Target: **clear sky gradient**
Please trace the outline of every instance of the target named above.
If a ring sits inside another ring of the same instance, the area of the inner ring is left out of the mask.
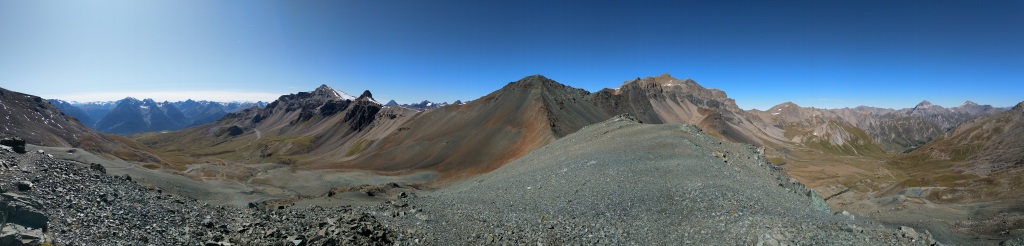
[[[669,73],[679,78],[692,78],[705,87],[723,89],[743,108],[765,109],[788,100],[804,106],[831,108],[864,105],[897,108],[911,107],[925,99],[942,106],[956,106],[966,100],[998,106],[1012,106],[1024,98],[1024,1],[673,1],[664,3],[625,1],[423,1],[417,0],[275,1],[185,0],[163,1],[32,1],[0,0],[0,87],[50,98],[93,101],[152,95],[213,100],[274,100],[278,95],[311,90],[324,83],[354,95],[370,89],[379,101],[394,99],[400,102],[472,100],[528,75],[541,74],[565,84],[593,91],[608,87],[613,88],[630,79]]]

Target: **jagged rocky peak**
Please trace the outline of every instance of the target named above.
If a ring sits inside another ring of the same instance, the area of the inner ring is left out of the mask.
[[[960,107],[976,107],[980,105],[972,101],[968,100],[964,102]]]
[[[930,108],[934,106],[932,103],[927,100],[924,100],[918,104],[913,108],[918,109],[923,109]]]
[[[373,99],[372,93],[368,90],[365,90],[359,97],[360,99],[365,98]]]
[[[331,98],[335,98],[347,100],[355,100],[356,98],[342,91],[333,88],[325,84],[323,84],[311,93],[314,95],[321,96],[326,96]]]
[[[666,73],[655,77],[649,77],[644,79],[652,80],[656,83],[662,85],[668,86],[677,85],[696,85],[696,82],[689,78],[681,80],[674,77],[670,73]]]
[[[703,87],[695,81],[689,78],[680,80],[667,73],[661,75],[652,77],[638,78],[634,80],[625,82],[618,90],[624,89],[629,90],[638,89],[650,91],[651,90],[678,93],[688,94],[707,99],[727,99],[726,92],[716,89],[711,89]]]
[[[1013,107],[1012,110],[1017,111],[1024,111],[1024,100]]]
[[[130,97],[126,97],[123,99],[118,101],[121,103],[139,103],[142,101],[137,99],[133,97],[128,96]]]

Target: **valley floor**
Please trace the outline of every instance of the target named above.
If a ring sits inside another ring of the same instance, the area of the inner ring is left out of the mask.
[[[881,222],[891,226],[907,225],[930,231],[936,240],[944,243],[961,245],[998,244],[1006,240],[1024,237],[1024,202],[1014,199],[983,202],[955,202],[930,200],[936,196],[930,194],[949,188],[940,186],[930,187],[903,187],[904,182],[914,175],[892,171],[885,161],[870,157],[825,155],[813,149],[791,148],[787,153],[786,163],[782,165],[790,175],[817,191],[823,196],[833,210],[846,210],[869,219]],[[972,193],[976,191],[966,190],[959,193]],[[999,189],[993,185],[991,189]],[[1004,191],[1010,193],[1019,191]]]

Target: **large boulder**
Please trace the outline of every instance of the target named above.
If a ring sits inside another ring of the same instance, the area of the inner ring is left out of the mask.
[[[16,153],[26,153],[26,151],[25,147],[26,143],[25,140],[15,137],[13,138],[6,138],[0,139],[0,145],[8,146],[12,148]]]
[[[48,217],[42,212],[35,208],[18,204],[10,204],[4,201],[0,201],[0,211],[2,211],[8,224],[14,224],[23,226],[29,228],[41,229],[45,231],[48,229]]]

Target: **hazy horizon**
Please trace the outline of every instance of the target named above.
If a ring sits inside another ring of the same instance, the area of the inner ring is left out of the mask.
[[[272,101],[281,95],[312,90],[323,83],[354,95],[370,89],[378,100],[403,102],[473,100],[527,75],[540,74],[567,85],[592,91],[617,87],[625,80],[668,73],[678,78],[692,78],[704,87],[724,90],[743,109],[763,109],[788,101],[807,107],[828,108],[867,106],[906,109],[925,99],[943,107],[957,106],[967,100],[1006,108],[1024,100],[1024,34],[1016,29],[1024,25],[1024,1],[867,1],[845,2],[795,1],[783,3],[755,1],[725,2],[607,3],[579,2],[367,1],[258,2],[242,1],[147,1],[108,0],[95,2],[2,1],[0,10],[0,87],[49,98],[71,101],[113,101],[129,96],[159,100]]]

